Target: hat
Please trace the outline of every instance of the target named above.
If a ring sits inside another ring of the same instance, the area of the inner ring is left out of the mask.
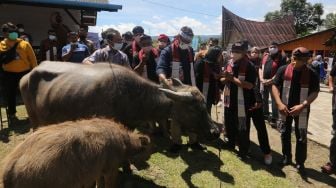
[[[295,57],[300,57],[298,58],[303,57],[310,57],[310,53],[308,49],[303,47],[299,47],[295,49],[294,49],[292,53],[292,56]]]
[[[218,56],[221,55],[222,49],[218,46],[213,46],[215,47],[210,47],[207,52],[205,56],[205,59],[204,60],[208,62],[217,62]]]
[[[232,46],[231,51],[234,52],[243,53],[247,52],[248,48],[248,44],[247,41],[241,41],[234,43]]]
[[[137,27],[134,27],[132,31],[133,35],[139,34],[143,34],[144,33],[144,29],[140,26],[135,26]]]
[[[169,39],[167,35],[163,34],[160,34],[158,38],[158,41],[161,41],[168,42],[168,38]]]
[[[190,42],[192,41],[194,35],[192,29],[189,27],[185,26],[181,28],[180,31],[179,36],[184,40]]]
[[[123,38],[125,38],[125,40],[132,40],[133,39],[133,35],[132,32],[128,31],[123,34],[122,35]]]

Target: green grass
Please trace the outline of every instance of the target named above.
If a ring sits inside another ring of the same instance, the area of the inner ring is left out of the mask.
[[[307,179],[301,177],[291,165],[282,169],[276,164],[280,157],[281,150],[280,137],[278,132],[268,127],[270,142],[273,152],[274,163],[270,166],[263,165],[263,156],[258,146],[252,142],[251,147],[251,157],[245,163],[237,157],[235,152],[221,149],[221,152],[217,149],[222,147],[222,142],[211,143],[207,144],[207,152],[194,151],[186,147],[181,151],[180,155],[173,155],[166,151],[170,143],[168,139],[157,137],[153,140],[156,146],[155,151],[147,162],[134,169],[132,175],[128,175],[120,173],[120,187],[171,187],[175,188],[194,187],[204,187],[208,188],[227,187],[297,187],[336,187],[336,182],[335,175],[329,176],[320,173],[319,168],[322,164],[328,160],[328,148],[322,147],[313,142],[309,142],[308,157],[306,165],[308,173]],[[0,131],[0,161],[19,143],[23,141],[25,137],[31,133],[29,126],[29,122],[25,120],[27,117],[24,107],[20,106],[18,109],[18,115],[20,120],[14,128],[7,129],[5,124],[5,129]],[[251,140],[257,143],[254,127],[251,131]],[[186,138],[182,140],[186,143]]]

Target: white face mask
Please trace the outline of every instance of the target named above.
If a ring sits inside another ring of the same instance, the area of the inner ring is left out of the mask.
[[[183,50],[185,50],[189,48],[189,44],[188,44],[181,42],[180,41],[179,47]]]
[[[49,39],[52,40],[56,40],[56,36],[52,35],[49,35]]]
[[[18,31],[18,32],[23,33],[24,31],[24,29],[23,28],[19,28]]]
[[[164,42],[159,41],[158,45],[160,49],[162,49],[166,47],[168,45],[166,44],[168,43]]]
[[[123,44],[124,43],[114,43],[113,48],[116,50],[120,50],[122,48]]]
[[[243,55],[244,54],[232,52],[231,55],[231,59],[232,57],[233,62],[235,62],[241,59],[242,59]]]
[[[276,54],[278,52],[278,48],[274,47],[270,48],[269,49],[269,53],[272,55]]]

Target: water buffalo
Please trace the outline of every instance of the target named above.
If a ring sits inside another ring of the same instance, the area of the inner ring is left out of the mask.
[[[175,118],[179,122],[182,129],[196,133],[200,139],[205,138],[212,139],[219,136],[219,129],[207,112],[203,95],[196,87],[187,86],[175,81],[173,88],[165,89],[139,76],[131,70],[125,68],[117,65],[105,63],[100,63],[92,65],[86,65],[63,62],[50,62],[46,61],[35,68],[28,74],[23,77],[20,82],[20,90],[30,119],[33,127],[43,126],[51,123],[55,123],[83,118],[88,118],[94,116],[114,118],[130,128],[135,128],[134,125],[141,121],[157,121],[169,118]]]
[[[88,120],[70,121],[40,128],[31,134],[9,154],[5,158],[2,165],[3,170],[0,171],[0,187],[9,188],[43,188],[75,188],[90,187],[97,180],[104,176],[105,183],[105,187],[116,187],[116,181],[119,167],[121,166],[125,159],[137,158],[137,160],[146,160],[150,155],[151,146],[149,143],[149,138],[138,133],[127,131],[123,125],[112,120],[94,118]]]

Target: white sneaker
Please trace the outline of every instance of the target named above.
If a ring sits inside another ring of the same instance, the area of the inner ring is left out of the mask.
[[[266,165],[270,165],[272,162],[272,155],[270,154],[266,154],[264,157],[264,162]]]

